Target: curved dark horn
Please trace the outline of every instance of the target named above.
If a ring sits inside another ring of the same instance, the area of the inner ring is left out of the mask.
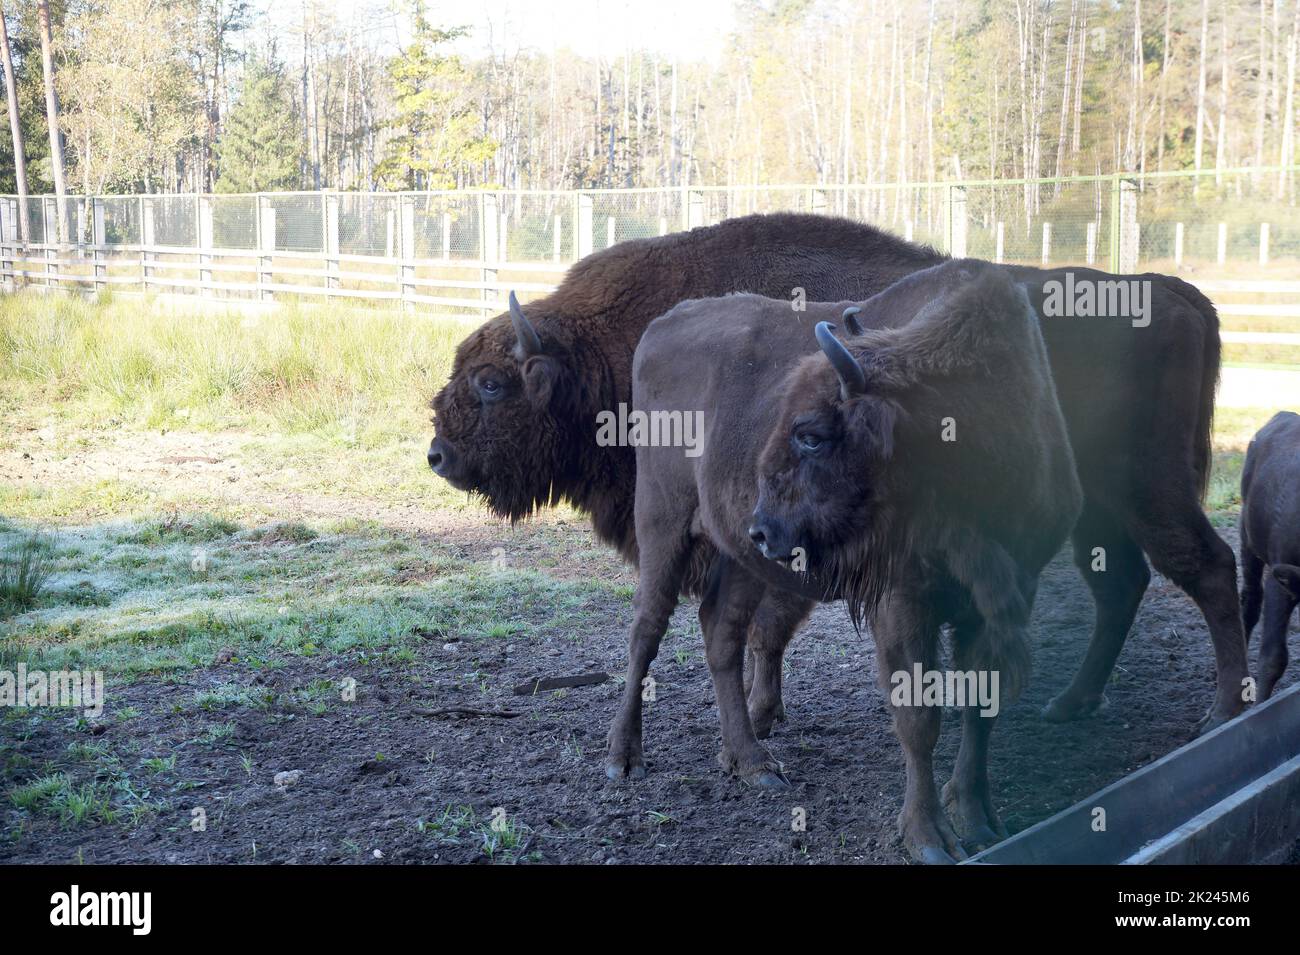
[[[511,322],[518,340],[515,352],[516,358],[522,361],[528,357],[542,352],[542,344],[536,331],[524,314],[520,306],[514,291],[509,292],[509,307]]]
[[[846,400],[866,392],[866,376],[861,366],[842,343],[833,335],[834,325],[827,322],[819,322],[815,329],[817,341],[840,379],[841,400]]]
[[[843,311],[842,316],[842,320],[845,324],[849,334],[854,337],[864,335],[864,329],[860,321],[856,316],[861,310],[859,306],[850,306]]]

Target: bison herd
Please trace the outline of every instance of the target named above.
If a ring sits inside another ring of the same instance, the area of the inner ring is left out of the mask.
[[[605,767],[610,778],[642,777],[642,686],[681,594],[695,596],[720,713],[723,768],[760,786],[788,785],[761,741],[782,715],[782,659],[786,647],[817,601],[845,600],[854,624],[868,623],[906,762],[906,789],[900,827],[905,847],[920,862],[952,862],[1005,836],[990,795],[986,756],[999,698],[1013,699],[1031,670],[1026,629],[1040,571],[1068,538],[1096,605],[1095,628],[1080,671],[1043,712],[1048,720],[1075,719],[1095,711],[1155,566],[1194,600],[1207,622],[1215,653],[1218,691],[1199,728],[1215,727],[1242,712],[1250,685],[1234,555],[1200,507],[1210,468],[1211,420],[1220,359],[1218,319],[1210,301],[1176,277],[1123,276],[1145,295],[1142,318],[1061,308],[1061,288],[1094,288],[1121,280],[1089,269],[1048,270],[955,259],[863,224],[820,216],[779,214],[744,217],[670,236],[621,243],[574,264],[556,292],[490,320],[460,343],[450,380],[435,398],[431,469],[511,521],[564,501],[589,515],[596,535],[639,569],[625,692],[611,727]],[[1300,418],[1271,422],[1249,452],[1242,540],[1247,626],[1264,610],[1266,690],[1285,666],[1285,621],[1300,596],[1300,557],[1268,522],[1283,507],[1299,523]],[[901,684],[940,670],[939,633],[950,625],[957,686],[969,679],[954,775],[940,792],[931,767],[945,695],[906,694]],[[652,427],[689,417],[701,425],[696,447],[644,436],[614,441],[597,421],[630,411]],[[994,704],[973,699],[976,679],[990,681]],[[1263,564],[1275,568],[1261,589]]]

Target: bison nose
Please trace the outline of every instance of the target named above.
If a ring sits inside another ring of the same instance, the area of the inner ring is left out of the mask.
[[[760,524],[756,523],[750,526],[748,530],[748,534],[752,542],[761,549],[766,542],[766,534],[764,529]]]
[[[450,445],[441,439],[434,439],[427,453],[427,457],[430,468],[441,477],[445,477],[452,467],[453,454]]]

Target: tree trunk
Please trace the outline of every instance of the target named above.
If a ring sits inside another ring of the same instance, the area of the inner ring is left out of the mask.
[[[3,66],[14,158],[19,210],[19,236],[23,243],[29,242],[28,191],[24,143],[18,108],[17,88],[7,28],[5,23],[3,6],[0,4],[0,60]]]
[[[1170,61],[1171,23],[1172,0],[1166,0],[1165,22],[1162,49],[1162,58],[1160,78],[1158,138],[1157,149],[1157,171],[1163,171],[1164,163],[1167,88],[1167,77]]]
[[[1203,145],[1203,130],[1205,123],[1206,67],[1208,36],[1208,0],[1202,0],[1202,18],[1199,57],[1199,71],[1194,151],[1194,167],[1198,173],[1202,167]],[[1199,185],[1199,176],[1194,181],[1194,188]]]
[[[51,149],[51,164],[56,194],[57,226],[57,236],[59,243],[67,242],[67,205],[62,134],[59,125],[59,105],[55,84],[50,12],[48,0],[39,0],[38,7],[47,118]]]
[[[1285,104],[1283,111],[1283,125],[1280,161],[1280,165],[1286,167],[1295,162],[1295,91],[1297,79],[1297,59],[1300,54],[1300,0],[1296,0],[1294,18],[1286,55],[1286,70],[1287,74]],[[1277,198],[1287,198],[1290,177],[1285,168],[1279,172]]]
[[[1226,149],[1227,145],[1227,108],[1229,89],[1228,50],[1228,15],[1227,4],[1225,0],[1222,11],[1221,36],[1221,85],[1219,99],[1219,117],[1216,148],[1216,186],[1222,183],[1222,170],[1227,163]]]

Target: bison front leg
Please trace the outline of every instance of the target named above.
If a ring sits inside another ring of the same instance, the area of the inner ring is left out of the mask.
[[[744,690],[755,735],[760,739],[768,738],[775,722],[784,719],[785,713],[782,696],[783,660],[785,649],[810,612],[812,602],[792,594],[768,590],[759,604],[749,628],[747,663]]]
[[[685,546],[665,548],[661,553],[651,552],[649,561],[643,547],[641,566],[641,577],[634,600],[634,618],[629,634],[629,660],[622,702],[609,731],[605,770],[608,778],[617,780],[623,778],[639,779],[645,776],[642,735],[642,704],[649,691],[646,683],[649,670],[678,601],[688,550]]]
[[[1264,623],[1259,660],[1259,701],[1269,700],[1277,682],[1285,671],[1288,661],[1287,638],[1289,620],[1297,604],[1297,599],[1285,590],[1273,575],[1269,572],[1263,585]]]
[[[880,682],[891,703],[896,733],[903,747],[906,766],[906,784],[903,807],[899,817],[899,828],[906,850],[915,861],[930,864],[955,862],[967,857],[956,834],[943,812],[933,774],[933,751],[940,732],[941,711],[939,707],[922,705],[893,691],[903,686],[893,679],[895,673],[912,680],[915,663],[921,663],[923,672],[936,669],[939,622],[917,596],[904,593],[900,588],[886,597],[873,615],[871,628],[876,642]]]
[[[943,789],[943,803],[948,815],[965,846],[972,851],[980,851],[1006,838],[1007,833],[994,808],[988,774],[989,741],[997,716],[982,714],[977,706],[966,706],[962,712],[962,738],[952,777]]]
[[[705,640],[707,660],[714,683],[721,725],[723,748],[719,760],[725,770],[756,785],[773,788],[788,787],[780,766],[758,741],[751,723],[744,689],[743,662],[746,633],[766,588],[729,558],[719,555],[711,571],[699,613]]]

